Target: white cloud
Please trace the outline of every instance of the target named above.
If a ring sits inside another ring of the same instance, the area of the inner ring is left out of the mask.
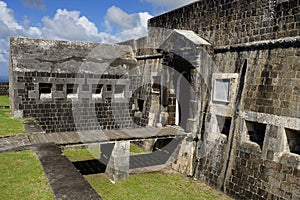
[[[114,6],[113,6],[108,9],[106,16],[106,20],[105,22],[108,29],[109,30],[116,29],[121,31],[119,35],[120,39],[124,40],[144,36],[147,34],[147,20],[154,16],[151,15],[147,12],[143,12],[131,14],[129,14],[125,12],[119,8]]]
[[[84,41],[90,41],[101,42],[102,40],[101,35],[98,30],[94,23],[90,22],[85,16],[80,16],[80,11],[70,11],[58,9],[53,19],[45,16],[42,20],[43,24],[43,28],[41,30],[44,38],[53,39],[71,40]]]
[[[36,27],[30,27],[26,29],[15,20],[13,10],[12,10],[8,8],[6,3],[2,1],[0,1],[0,52],[0,77],[7,76],[8,72],[9,50],[9,40],[10,36],[18,36],[35,37],[39,37],[41,33],[39,29]]]
[[[196,2],[196,0],[143,0],[141,1],[145,1],[149,3],[153,4],[154,7],[158,7],[168,9],[166,10],[177,8],[188,4],[194,2]]]
[[[7,4],[5,2],[1,1],[0,2],[0,19],[2,22],[2,23],[6,24],[7,28],[8,28],[13,31],[22,30],[22,26],[19,25],[15,20],[13,14],[14,16],[13,10],[7,8]]]
[[[9,9],[4,1],[0,1],[0,76],[8,73],[9,49],[9,38],[12,36],[19,36],[35,38],[56,39],[61,40],[82,41],[86,41],[104,43],[113,43],[135,38],[141,37],[147,34],[147,20],[152,17],[149,13],[145,12],[129,14],[114,6],[108,9],[105,24],[112,30],[116,30],[120,31],[118,35],[114,35],[110,32],[103,32],[99,31],[95,24],[86,17],[81,15],[79,11],[69,11],[65,9],[58,9],[53,18],[46,16],[41,19],[42,23],[40,27],[32,27],[25,15],[24,22],[18,23],[14,17],[13,10]],[[36,3],[37,4],[43,1],[27,0],[26,2]]]

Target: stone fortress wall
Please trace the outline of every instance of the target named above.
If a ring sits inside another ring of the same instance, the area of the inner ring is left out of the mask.
[[[139,72],[129,69],[136,66],[137,62],[133,56],[131,48],[122,46],[90,43],[83,43],[56,41],[39,40],[22,38],[11,38],[11,44],[10,85],[11,107],[15,117],[31,117],[37,119],[43,129],[47,132],[59,132],[81,130],[95,130],[131,128],[138,124],[143,126],[147,124],[146,111],[146,100],[143,104],[143,109],[140,109],[143,116],[138,117],[134,124],[134,113],[139,111],[137,100],[130,97],[133,95],[139,95],[132,92],[139,88],[141,80]],[[145,99],[146,94],[142,94],[138,97]]]
[[[197,134],[200,140],[197,144],[198,151],[196,151],[194,176],[238,199],[300,199],[300,154],[299,150],[300,142],[300,95],[299,91],[300,81],[300,2],[296,0],[280,0],[276,1],[262,0],[202,0],[150,19],[148,25],[152,28],[159,28],[191,30],[212,44],[212,51],[209,53],[214,61],[213,65],[208,65],[201,61],[200,69],[215,69],[211,75],[212,85],[216,84],[215,80],[230,80],[231,85],[236,89],[229,92],[233,99],[226,104],[214,101],[213,95],[208,95],[204,100],[202,106],[198,106],[199,117]],[[203,155],[203,144],[209,136],[214,134],[221,135],[212,143],[213,147]],[[205,92],[212,94],[214,90],[213,86]],[[200,80],[198,87],[202,87]]]
[[[299,1],[295,0],[231,0],[201,0],[191,4],[153,18],[149,20],[149,27],[158,27],[170,29],[176,29],[192,30],[194,31],[217,47],[237,44],[241,44],[258,41],[289,37],[300,36],[299,13]]]
[[[35,117],[46,132],[132,128],[147,125],[153,126],[176,125],[180,126],[190,133],[181,146],[178,160],[172,168],[202,180],[211,185],[238,199],[300,199],[300,96],[299,92],[300,70],[299,56],[300,36],[300,2],[296,0],[280,0],[276,1],[258,0],[201,0],[149,20],[149,37],[125,42],[127,46],[25,39],[11,38],[10,88],[11,108],[15,117]],[[189,83],[191,91],[185,88],[184,81]],[[217,87],[223,87],[226,92],[221,94]],[[180,31],[173,29],[190,30],[194,32]]]

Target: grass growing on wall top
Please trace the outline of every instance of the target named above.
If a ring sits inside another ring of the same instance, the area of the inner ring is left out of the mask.
[[[53,195],[51,194],[49,186],[42,167],[40,164],[38,159],[33,151],[21,151],[23,152],[6,153],[0,154],[0,170],[1,174],[0,179],[0,199],[18,200],[22,199],[23,200],[46,199],[53,199]]]

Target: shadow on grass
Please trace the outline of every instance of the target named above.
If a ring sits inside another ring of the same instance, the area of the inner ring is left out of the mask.
[[[73,164],[79,171],[82,175],[89,175],[101,173],[104,173],[106,169],[106,165],[102,163],[101,162],[101,161],[94,159],[96,160],[81,161],[73,162]]]

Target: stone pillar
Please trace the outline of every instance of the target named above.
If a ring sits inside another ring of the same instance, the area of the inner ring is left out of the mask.
[[[100,147],[100,162],[107,166],[111,156],[115,144],[113,143],[109,143],[105,144],[101,144]]]
[[[128,178],[129,174],[129,167],[130,147],[130,141],[117,141],[114,146],[114,148],[112,152],[106,169],[106,173],[113,182],[117,182],[120,181],[125,180]]]

